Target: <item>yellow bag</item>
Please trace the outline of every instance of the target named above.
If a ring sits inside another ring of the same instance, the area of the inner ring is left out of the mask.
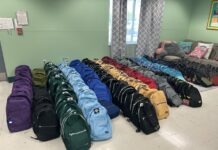
[[[119,80],[122,80],[126,82],[131,86],[135,88],[139,93],[148,98],[149,98],[156,111],[157,116],[159,120],[167,118],[169,115],[169,110],[164,92],[156,89],[151,89],[145,84],[139,80],[138,80],[134,78],[130,77],[125,73],[124,72],[117,69],[113,66],[112,65],[103,63],[101,60],[99,60],[95,62],[102,66],[101,67],[115,78]]]

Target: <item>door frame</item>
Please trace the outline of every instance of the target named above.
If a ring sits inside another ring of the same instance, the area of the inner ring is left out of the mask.
[[[8,77],[7,77],[7,71],[6,71],[5,60],[4,59],[3,49],[2,49],[1,41],[0,41],[0,53],[2,53],[2,62],[3,64],[2,65],[3,65],[4,72],[2,72],[3,73],[5,74],[5,81],[8,81]],[[1,73],[1,72],[0,73]]]

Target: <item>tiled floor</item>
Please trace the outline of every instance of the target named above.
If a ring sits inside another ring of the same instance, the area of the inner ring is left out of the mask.
[[[218,150],[218,89],[214,89],[202,93],[203,101],[203,107],[195,109],[184,106],[177,108],[170,108],[170,115],[168,119],[160,121],[161,129],[157,132],[150,135],[145,135],[141,133],[136,133],[134,127],[121,116],[113,120],[112,119],[113,129],[113,137],[111,140],[103,142],[94,142],[91,148],[93,150]],[[5,111],[6,101],[7,97],[10,93],[12,85],[5,82],[0,82],[0,150],[46,150],[64,150],[65,148],[61,138],[47,142],[40,142],[31,138],[35,136],[34,135],[31,129],[26,131],[11,134],[7,129]]]

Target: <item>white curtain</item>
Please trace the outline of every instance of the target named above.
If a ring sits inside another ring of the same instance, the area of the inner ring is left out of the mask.
[[[153,56],[155,50],[158,46],[160,38],[161,24],[161,20],[163,16],[163,14],[165,2],[164,0],[141,0],[141,4],[140,17],[139,25],[138,38],[136,50],[136,55],[138,56],[146,54],[146,55]]]
[[[127,0],[113,0],[113,4],[112,27],[112,31],[111,48],[111,56],[114,57],[120,58],[121,57],[125,57],[126,55],[126,33],[127,15]]]

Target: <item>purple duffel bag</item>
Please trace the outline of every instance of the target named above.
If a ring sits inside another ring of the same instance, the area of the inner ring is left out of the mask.
[[[31,78],[32,74],[31,73],[31,68],[30,70],[29,66],[25,65],[21,65],[21,66],[16,67],[15,72],[15,76],[21,76]]]
[[[33,95],[32,91],[30,91],[28,87],[24,87],[21,89],[17,88],[13,88],[12,90],[13,96],[19,95],[17,96],[23,95],[27,97],[30,104],[31,103],[32,104],[33,99]]]
[[[30,80],[32,79],[32,74],[29,72],[17,72],[16,74],[15,72],[15,77],[19,77],[18,78],[20,77],[27,78]]]
[[[26,86],[30,88],[31,89],[32,89],[32,85],[30,83],[21,81],[17,81],[15,82],[14,82],[13,86],[17,86],[15,87],[23,89],[21,88],[25,86]]]
[[[32,78],[30,77],[24,77],[17,75],[19,76],[15,76],[14,81],[15,82],[19,81],[26,82],[30,84],[32,87],[33,82],[32,84]]]
[[[29,66],[25,65],[19,65],[21,66],[17,66],[15,70],[15,74],[17,72],[23,71],[26,71],[31,72],[31,70]]]
[[[22,84],[23,85],[31,87],[30,86],[32,87],[32,84],[28,81],[19,80],[15,82],[14,82],[13,86],[16,85],[16,86],[19,85],[17,86],[21,85],[22,88]]]
[[[8,128],[10,132],[16,132],[25,130],[30,128],[31,126],[31,104],[28,99],[28,97],[22,94],[19,95],[18,93],[14,95],[13,94],[8,97],[6,109],[7,121]]]

